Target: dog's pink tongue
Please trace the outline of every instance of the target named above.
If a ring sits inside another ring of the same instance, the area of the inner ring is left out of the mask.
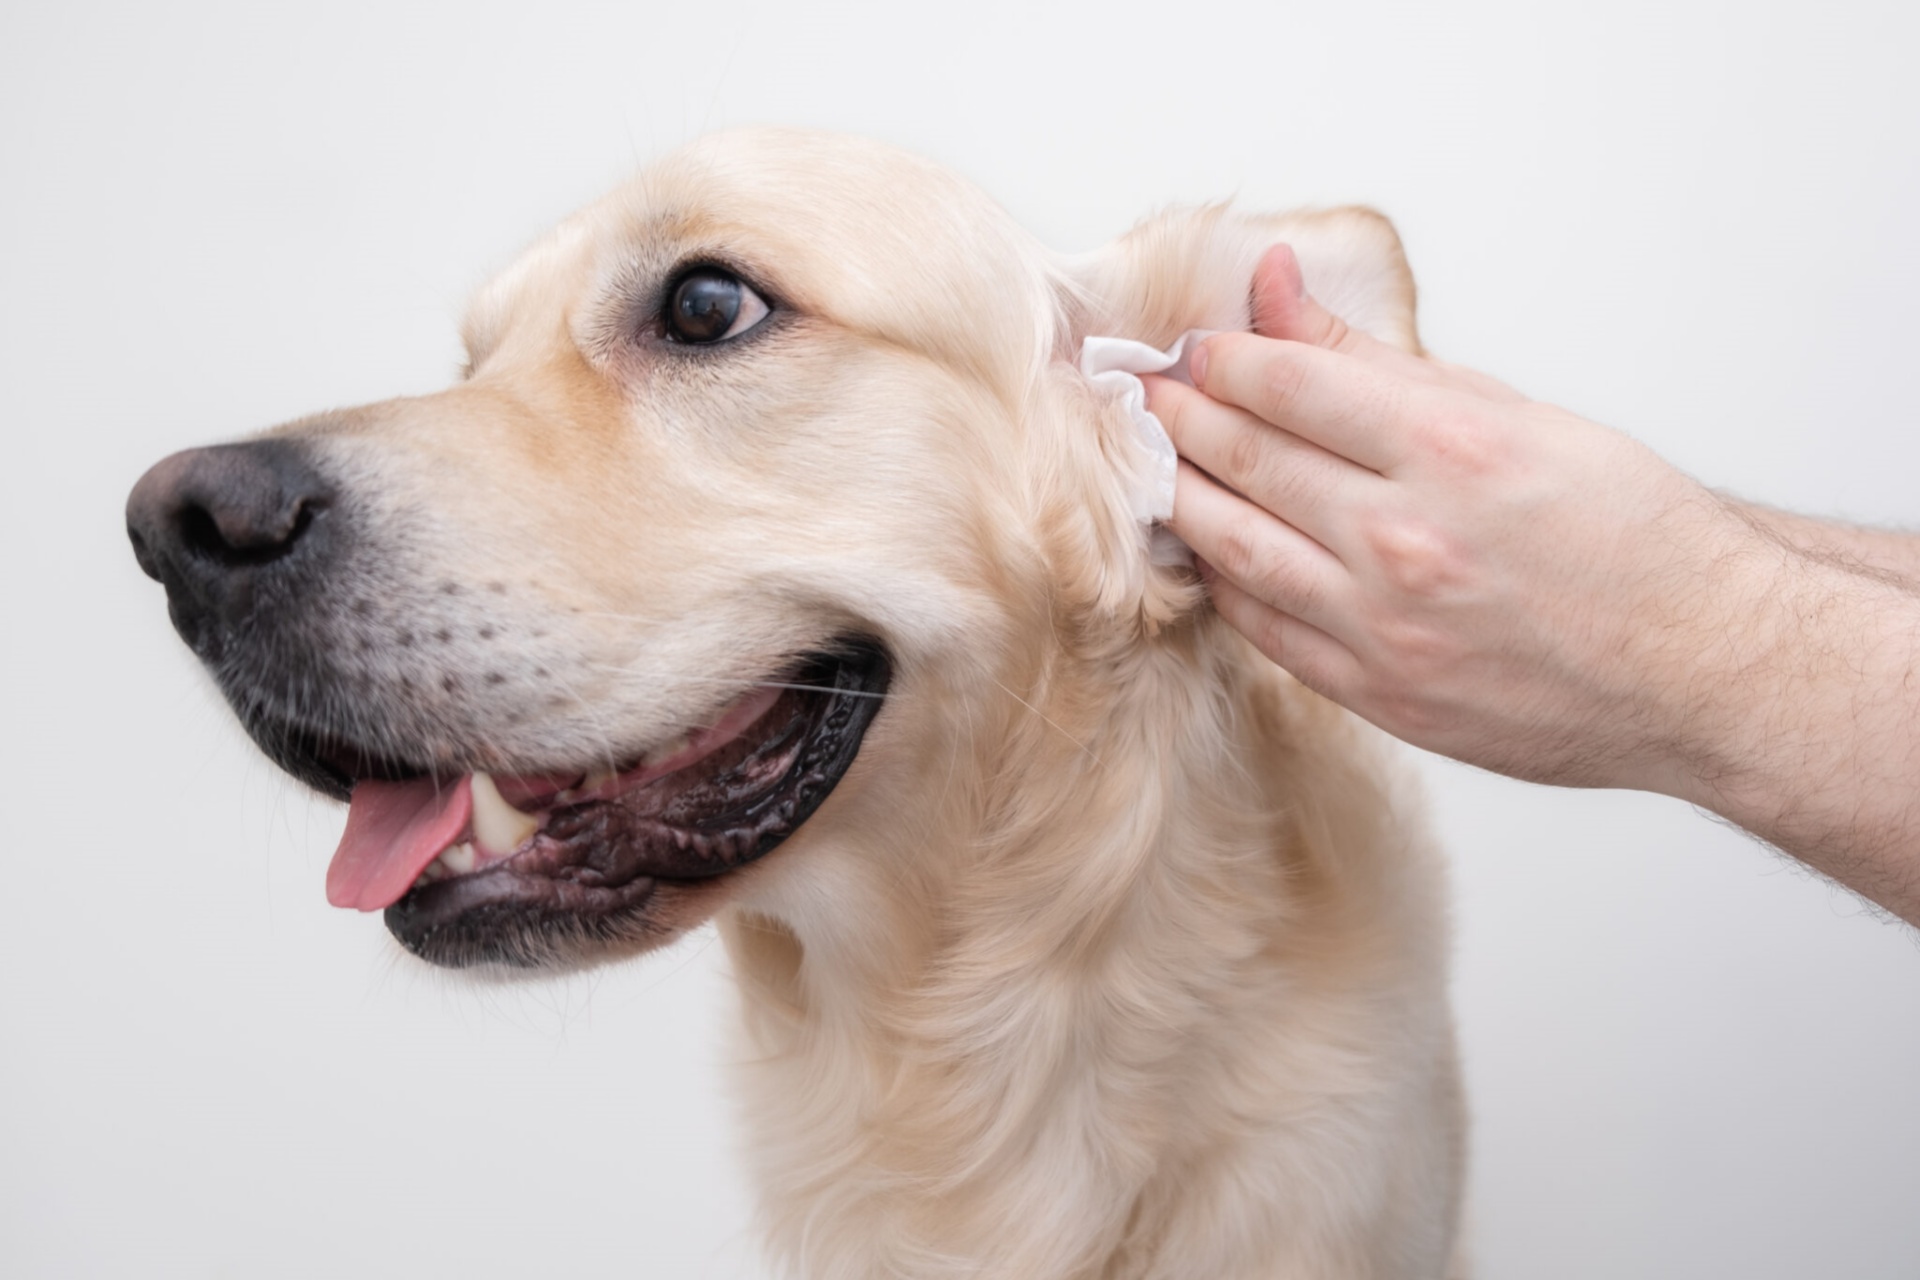
[[[452,784],[425,778],[402,782],[361,781],[353,786],[347,825],[327,873],[327,897],[332,905],[368,911],[381,910],[403,897],[416,878],[465,830],[472,812],[471,775],[465,775]]]

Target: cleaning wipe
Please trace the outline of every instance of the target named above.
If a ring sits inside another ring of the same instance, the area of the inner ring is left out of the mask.
[[[1133,515],[1145,525],[1165,521],[1173,515],[1177,460],[1174,445],[1158,418],[1147,408],[1145,388],[1139,374],[1161,374],[1191,387],[1188,361],[1196,345],[1217,330],[1189,330],[1164,351],[1134,340],[1105,336],[1091,336],[1084,339],[1079,358],[1079,370],[1100,388],[1115,396],[1132,422],[1138,441],[1148,456],[1131,497]],[[1163,531],[1155,542],[1172,538]]]

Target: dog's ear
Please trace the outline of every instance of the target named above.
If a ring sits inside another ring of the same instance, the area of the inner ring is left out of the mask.
[[[1145,221],[1105,248],[1067,264],[1068,272],[1082,289],[1082,311],[1075,319],[1082,334],[1112,334],[1163,347],[1187,329],[1242,330],[1250,328],[1254,268],[1267,249],[1282,242],[1293,247],[1307,290],[1320,304],[1352,325],[1402,349],[1418,352],[1414,285],[1397,232],[1386,218],[1371,209],[1351,207],[1265,215],[1244,214],[1222,205],[1166,213]]]
[[[1367,208],[1343,208],[1274,215],[1245,215],[1225,206],[1210,206],[1155,216],[1099,251],[1063,263],[1065,332],[1053,373],[1063,390],[1051,400],[1070,419],[1053,439],[1070,456],[1041,461],[1062,482],[1075,477],[1080,491],[1060,496],[1061,510],[1083,512],[1089,524],[1060,520],[1054,534],[1070,538],[1063,549],[1086,607],[1102,618],[1135,618],[1149,634],[1194,606],[1199,598],[1179,558],[1166,554],[1169,535],[1143,529],[1131,513],[1130,495],[1136,493],[1148,461],[1121,406],[1096,393],[1073,368],[1082,341],[1094,335],[1128,338],[1163,349],[1189,329],[1246,330],[1252,326],[1252,283],[1256,265],[1267,249],[1283,242],[1294,248],[1308,293],[1350,324],[1407,351],[1419,352],[1413,282],[1397,234],[1386,218]]]

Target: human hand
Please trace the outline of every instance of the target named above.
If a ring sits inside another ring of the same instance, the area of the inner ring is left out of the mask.
[[[1294,254],[1282,246],[1266,255],[1256,276],[1256,333],[1213,336],[1194,362],[1198,392],[1164,379],[1149,379],[1150,402],[1182,454],[1172,526],[1197,552],[1219,613],[1301,681],[1406,741],[1507,774],[1561,784],[1635,786],[1682,795],[1716,733],[1734,731],[1697,654],[1754,647],[1734,634],[1753,625],[1745,604],[1786,569],[1781,552],[1726,503],[1622,434],[1525,397],[1485,375],[1410,355],[1349,327],[1305,295]]]

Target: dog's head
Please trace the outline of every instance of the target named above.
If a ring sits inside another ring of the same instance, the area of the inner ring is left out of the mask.
[[[1032,680],[1062,647],[1122,653],[1180,625],[1197,594],[1182,571],[1154,568],[1126,497],[1138,457],[1127,424],[1071,368],[1080,335],[1106,331],[1161,344],[1187,327],[1244,328],[1252,263],[1269,242],[1296,240],[1310,281],[1353,320],[1411,343],[1411,295],[1390,229],[1363,213],[1264,223],[1216,209],[1162,218],[1088,260],[1053,260],[975,189],[935,166],[876,144],[804,133],[728,134],[688,149],[565,222],[483,290],[468,315],[466,374],[445,392],[314,416],[247,443],[176,454],[148,472],[129,499],[129,529],[143,567],[167,586],[172,617],[263,749],[299,779],[353,804],[328,888],[336,904],[380,910],[405,945],[438,963],[574,961],[645,948],[709,917],[781,842],[900,858],[970,798],[966,783]],[[822,911],[857,884],[788,888]]]

